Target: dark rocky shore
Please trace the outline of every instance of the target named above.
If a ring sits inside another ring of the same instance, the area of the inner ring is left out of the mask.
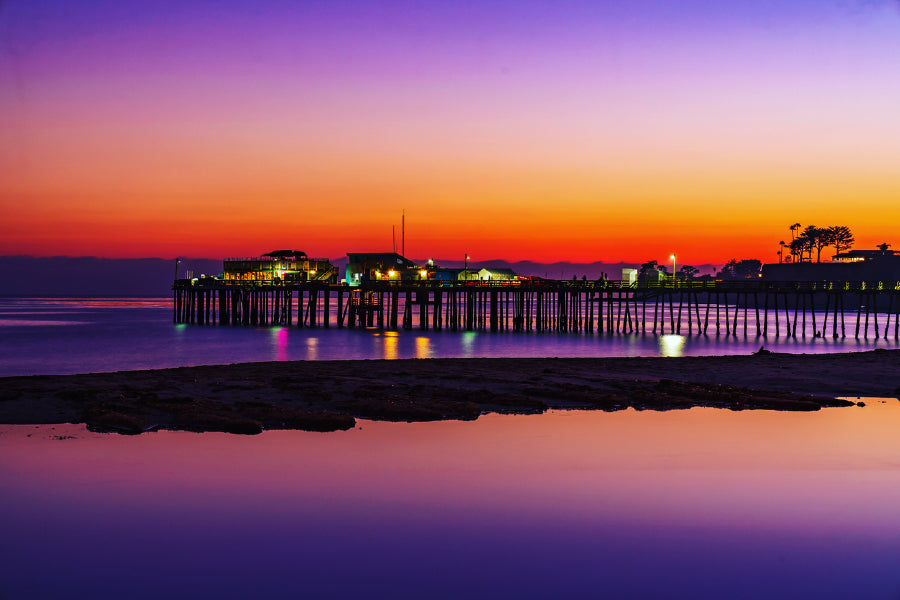
[[[257,433],[265,429],[339,430],[353,427],[356,418],[398,421],[473,419],[486,412],[538,413],[549,408],[667,410],[703,406],[735,410],[754,409],[802,411],[855,404],[835,397],[900,395],[900,351],[877,350],[857,353],[806,355],[764,353],[747,356],[664,358],[589,358],[463,359],[270,362],[94,374],[0,378],[0,423],[86,423],[92,430],[136,433],[157,429]]]

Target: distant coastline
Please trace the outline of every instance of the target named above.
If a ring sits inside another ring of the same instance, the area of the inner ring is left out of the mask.
[[[174,264],[171,260],[159,258],[123,259],[110,259],[91,257],[56,257],[0,256],[0,271],[3,275],[3,283],[0,287],[0,297],[99,298],[103,297],[118,298],[136,297],[155,298],[171,296],[171,286],[174,275]],[[221,262],[207,259],[189,259],[190,264],[199,272],[207,271],[211,273],[221,271]]]

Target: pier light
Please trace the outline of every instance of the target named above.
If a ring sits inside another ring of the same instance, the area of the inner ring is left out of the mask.
[[[390,270],[389,272],[388,270],[388,276],[389,278],[393,278],[394,277],[396,273],[394,270]]]
[[[313,276],[316,274],[316,270],[314,269],[313,269],[309,271],[309,274]]]
[[[427,272],[425,269],[421,269],[419,273],[420,275],[423,279],[427,277]]]

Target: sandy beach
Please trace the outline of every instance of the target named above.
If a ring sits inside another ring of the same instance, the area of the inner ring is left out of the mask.
[[[485,412],[540,412],[552,408],[666,410],[704,406],[735,410],[757,409],[802,411],[855,404],[837,397],[900,396],[900,350],[877,350],[869,352],[809,355],[765,353],[743,356],[663,358],[594,358],[460,359],[269,362],[58,376],[0,377],[0,422],[7,424],[85,423],[93,430],[132,433],[161,429],[257,433],[265,429],[339,430],[353,427],[357,418],[398,421],[421,421],[447,419],[474,419]]]

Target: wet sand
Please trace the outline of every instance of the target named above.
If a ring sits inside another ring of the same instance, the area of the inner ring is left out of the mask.
[[[357,418],[398,421],[473,419],[486,412],[536,413],[552,408],[666,410],[705,406],[735,410],[754,409],[803,411],[855,404],[836,397],[900,396],[900,350],[877,350],[869,352],[813,355],[768,353],[745,356],[661,358],[574,358],[379,360],[269,362],[76,375],[0,378],[0,424],[86,423],[92,430],[131,433],[160,429],[257,433],[265,429],[339,430],[353,427]]]

